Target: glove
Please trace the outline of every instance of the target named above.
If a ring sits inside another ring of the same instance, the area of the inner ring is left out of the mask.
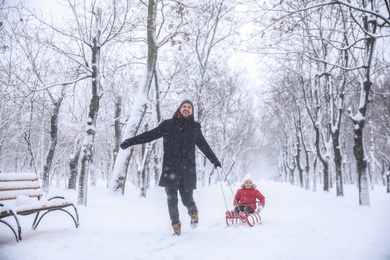
[[[264,206],[260,205],[259,207],[258,205],[257,211],[260,212],[264,209]]]
[[[218,159],[214,164],[214,168],[217,169],[217,167],[218,167],[222,168],[221,164]]]
[[[120,147],[123,149],[125,149],[131,146],[131,143],[130,145],[129,141],[126,140],[124,141],[120,144]]]

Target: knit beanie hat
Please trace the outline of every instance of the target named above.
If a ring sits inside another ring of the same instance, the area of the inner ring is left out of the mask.
[[[192,108],[192,110],[194,110],[194,106],[192,102],[190,100],[186,99],[187,100],[182,101],[179,107],[179,111],[183,105],[184,104],[190,104]]]
[[[243,179],[243,184],[241,186],[242,189],[246,189],[245,184],[245,182],[249,180],[250,181],[252,181],[251,189],[252,188],[254,189],[258,187],[253,183],[253,182],[252,178],[250,174],[246,174]]]
[[[252,178],[250,174],[246,174],[244,177],[243,182],[247,181],[248,180],[252,181]]]

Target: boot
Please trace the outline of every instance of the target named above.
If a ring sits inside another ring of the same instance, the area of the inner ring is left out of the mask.
[[[190,214],[191,221],[190,222],[191,228],[193,229],[197,227],[199,218],[198,217],[198,210],[192,214]]]
[[[173,236],[174,235],[180,236],[181,234],[181,225],[179,222],[178,224],[174,224],[172,225],[174,232]]]

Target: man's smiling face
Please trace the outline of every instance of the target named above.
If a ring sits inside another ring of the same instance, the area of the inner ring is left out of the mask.
[[[192,115],[193,111],[192,106],[190,104],[186,103],[185,103],[181,106],[180,111],[180,112],[183,116],[183,117],[187,118]]]

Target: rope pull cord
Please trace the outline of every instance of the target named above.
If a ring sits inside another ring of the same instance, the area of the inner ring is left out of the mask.
[[[216,169],[218,177],[220,182],[220,186],[222,191],[223,196],[227,212],[228,211],[229,211],[228,205],[226,199],[225,193],[223,189],[222,183],[222,179],[220,175],[219,169],[218,168]],[[223,174],[224,180],[225,178],[227,182],[234,199],[234,203],[238,206],[238,203],[235,198],[235,195],[233,191],[230,183],[227,177],[223,167],[221,167],[221,173]],[[241,211],[240,208],[241,207],[238,207],[239,211]]]

